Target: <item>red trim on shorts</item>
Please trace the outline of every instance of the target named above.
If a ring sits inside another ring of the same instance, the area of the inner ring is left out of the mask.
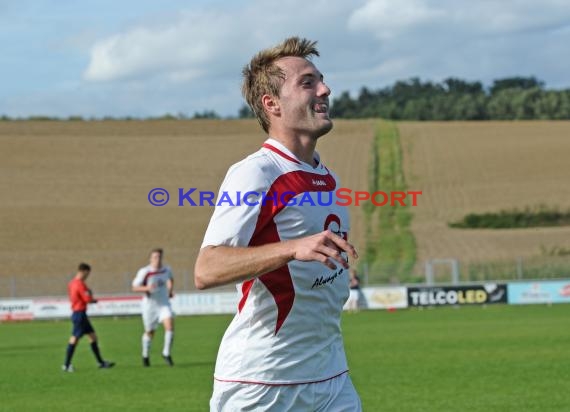
[[[318,383],[324,382],[338,377],[348,372],[348,369],[332,377],[320,380],[291,383],[272,383],[255,381],[235,380],[229,380],[221,379],[214,377],[215,380],[221,382],[235,383],[248,384],[253,384],[269,386],[287,386],[298,385]]]

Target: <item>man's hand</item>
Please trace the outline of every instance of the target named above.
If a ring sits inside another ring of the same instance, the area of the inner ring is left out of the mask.
[[[325,231],[304,238],[271,243],[262,246],[250,247],[208,246],[201,249],[196,260],[194,278],[197,289],[203,289],[241,281],[262,275],[285,265],[292,260],[320,262],[332,270],[336,269],[335,261],[346,269],[350,265],[341,253],[345,253],[350,257],[356,259],[358,255],[354,247],[341,237],[330,231]]]
[[[330,231],[326,230],[318,234],[304,238],[290,241],[293,247],[293,255],[294,259],[302,261],[316,261],[320,262],[331,269],[337,268],[333,261],[340,263],[345,268],[349,267],[347,260],[340,254],[345,251],[352,259],[357,259],[358,255],[354,247],[348,242],[341,237]]]

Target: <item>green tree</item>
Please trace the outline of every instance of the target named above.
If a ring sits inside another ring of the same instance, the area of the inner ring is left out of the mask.
[[[249,118],[254,118],[255,116],[249,105],[245,104],[243,104],[239,110],[238,113],[238,118],[242,119]]]
[[[494,95],[499,92],[506,89],[526,89],[537,88],[542,89],[544,86],[544,82],[538,80],[534,77],[513,77],[495,80],[492,85],[490,91],[491,95]]]
[[[195,112],[193,118],[194,119],[220,119],[220,117],[215,111],[211,110],[205,110],[202,112]]]

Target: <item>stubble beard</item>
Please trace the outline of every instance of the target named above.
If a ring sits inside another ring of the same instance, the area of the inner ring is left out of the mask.
[[[333,123],[331,119],[327,116],[328,121],[317,128],[314,134],[314,136],[315,140],[323,136],[332,130],[333,126]],[[316,115],[315,117],[313,112],[313,119],[317,122],[321,120]]]

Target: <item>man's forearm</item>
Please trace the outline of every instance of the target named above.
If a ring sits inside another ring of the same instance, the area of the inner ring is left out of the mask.
[[[174,281],[171,279],[170,278],[167,282],[167,286],[169,297],[171,297],[172,299],[173,295]]]
[[[294,258],[294,251],[287,242],[278,242],[256,247],[208,246],[200,250],[195,267],[195,284],[198,289],[203,289],[241,281],[264,274],[283,266]]]
[[[350,268],[343,252],[354,259],[359,258],[353,246],[341,237],[327,230],[326,230],[308,237],[267,244],[262,246],[247,247],[208,246],[200,250],[195,267],[195,284],[198,289],[203,289],[241,281],[258,276],[284,266],[293,259],[307,262],[312,261],[320,262],[330,269],[335,270],[339,264],[346,269]]]

